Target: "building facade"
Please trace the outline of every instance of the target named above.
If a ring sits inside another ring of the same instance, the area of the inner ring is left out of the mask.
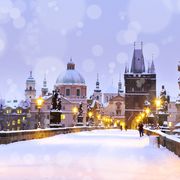
[[[124,77],[125,83],[125,120],[128,127],[129,128],[135,128],[136,124],[135,119],[135,117],[138,113],[143,111],[145,101],[146,101],[150,102],[152,111],[153,110],[155,110],[155,106],[153,101],[155,100],[156,96],[156,78],[155,67],[153,62],[152,60],[151,67],[150,65],[146,71],[145,67],[145,63],[143,53],[142,45],[141,43],[141,48],[138,48],[134,47],[133,57],[132,60],[131,67],[130,71],[126,66]]]
[[[8,100],[10,101],[6,101],[4,105],[1,106],[0,111],[0,130],[9,131],[22,130],[33,129],[34,127],[34,123],[31,118],[30,113],[30,102],[26,101],[22,101],[20,102],[16,100]]]

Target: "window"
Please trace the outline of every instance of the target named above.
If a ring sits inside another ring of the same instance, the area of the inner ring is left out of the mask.
[[[7,114],[11,113],[11,109],[9,109],[7,110],[6,111]]]
[[[22,112],[22,110],[21,109],[17,109],[17,114],[21,114]]]
[[[32,86],[31,87],[30,85],[29,90],[32,91]]]
[[[12,123],[12,125],[15,125],[15,120],[13,120]]]
[[[97,96],[96,99],[99,100],[99,96]]]
[[[80,96],[80,89],[77,89],[77,94],[76,92],[77,96]]]
[[[66,89],[66,96],[70,96],[70,89]]]
[[[17,124],[21,124],[21,120],[19,118],[17,121]]]

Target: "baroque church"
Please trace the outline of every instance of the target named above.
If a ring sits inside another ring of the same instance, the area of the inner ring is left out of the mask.
[[[87,87],[85,83],[85,81],[81,74],[77,71],[75,67],[75,63],[74,63],[71,58],[70,60],[67,64],[67,68],[65,72],[66,73],[60,74],[57,78],[56,83],[54,86],[54,90],[56,90],[60,92],[61,101],[62,103],[62,107],[61,122],[62,126],[73,126],[77,124],[77,112],[72,112],[75,107],[77,110],[82,102],[83,108],[83,124],[87,123],[86,122],[87,100]],[[44,101],[43,105],[41,109],[41,126],[44,127],[49,127],[50,121],[50,114],[53,94],[48,92],[46,77],[45,77],[43,82],[43,86],[41,90],[41,95]],[[36,104],[36,95],[35,80],[32,76],[32,72],[31,72],[29,77],[26,82],[25,97],[31,101],[31,107],[30,107],[32,119],[34,119],[37,121],[38,110]]]

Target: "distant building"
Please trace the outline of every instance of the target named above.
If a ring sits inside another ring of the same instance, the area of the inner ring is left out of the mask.
[[[20,101],[20,102],[17,100],[9,100],[4,103],[4,105],[1,105],[0,112],[0,130],[9,131],[18,130],[22,130],[33,129],[34,127],[34,121],[32,121],[30,114],[30,102],[28,101]]]
[[[176,123],[179,123],[180,121],[180,94],[179,92],[176,102],[177,113],[176,118]],[[179,91],[180,89],[180,76],[178,79]],[[178,68],[179,73],[180,71],[180,63],[179,61]]]
[[[131,67],[130,71],[126,66],[124,77],[125,83],[125,116],[126,122],[129,128],[133,128],[137,125],[134,119],[137,114],[142,111],[143,111],[144,105],[144,103],[147,99],[151,104],[151,109],[155,109],[155,107],[153,107],[153,101],[156,97],[156,76],[154,63],[153,60],[151,64],[146,71],[145,66],[142,45],[141,43],[141,48],[138,48],[134,47],[134,51],[132,61]]]
[[[119,124],[123,126],[124,128],[125,124],[125,105],[124,96],[120,95],[118,95],[110,99],[107,105],[105,107],[104,105],[103,111],[103,115],[105,116],[112,117],[114,122],[113,123]]]
[[[174,126],[176,123],[177,110],[176,106],[176,102],[175,101],[171,101],[168,105],[168,112],[169,114],[168,119],[168,123],[170,124],[167,124],[171,127],[175,127]]]

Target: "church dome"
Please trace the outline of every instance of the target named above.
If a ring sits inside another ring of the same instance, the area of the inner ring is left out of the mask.
[[[56,81],[56,85],[65,84],[79,84],[84,85],[85,83],[85,81],[83,77],[79,72],[75,70],[75,65],[72,61],[71,59],[70,61],[67,65],[67,69],[65,73],[64,74],[60,74],[57,79]]]

